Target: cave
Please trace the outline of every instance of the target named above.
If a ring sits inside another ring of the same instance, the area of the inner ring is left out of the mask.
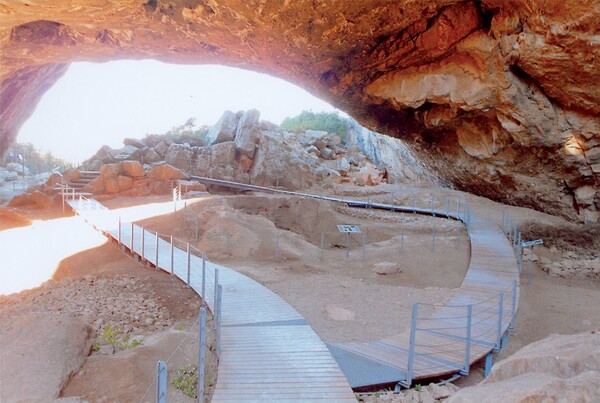
[[[170,63],[202,64],[219,63],[262,72],[291,81],[342,110],[368,128],[401,139],[449,186],[514,205],[528,206],[578,222],[600,222],[600,125],[600,60],[597,33],[600,28],[600,4],[594,0],[573,1],[497,0],[466,1],[448,0],[389,1],[371,0],[359,2],[325,0],[269,2],[259,1],[172,0],[109,2],[80,1],[42,5],[23,0],[0,4],[0,96],[0,154],[17,138],[21,125],[29,118],[43,94],[63,75],[72,61],[103,62],[120,59],[154,59]],[[566,144],[577,144],[575,152]]]

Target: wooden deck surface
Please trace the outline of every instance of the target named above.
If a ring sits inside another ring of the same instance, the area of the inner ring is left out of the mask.
[[[222,303],[221,353],[216,387],[212,398],[212,402],[320,401],[343,402],[357,402],[346,378],[327,347],[307,323],[304,317],[277,295],[255,281],[233,270],[207,261],[204,299],[210,308],[214,308],[215,272],[218,271],[219,283],[223,288]],[[142,244],[142,227],[123,222],[119,233],[118,217],[112,216],[96,202],[87,202],[86,208],[92,208],[93,214],[80,213],[92,224],[120,243],[125,248],[163,270],[175,275],[187,283],[188,273],[188,253],[182,248],[174,246],[172,258],[170,239],[157,238],[151,231],[145,230]],[[202,296],[202,257],[190,254],[190,286]],[[77,210],[80,201],[72,201],[71,206]]]
[[[218,269],[220,282],[223,286],[223,307],[222,352],[217,385],[212,401],[265,401],[308,400],[355,401],[347,380],[324,344],[305,322],[299,313],[274,293],[252,280],[227,268],[208,262],[206,276],[207,280],[205,300],[213,307],[214,273]],[[432,307],[432,313],[421,314],[416,322],[412,380],[468,371],[469,366],[499,346],[499,341],[508,331],[518,306],[519,273],[513,250],[504,233],[494,222],[481,218],[474,212],[470,224],[471,258],[465,278],[454,296],[443,306]],[[410,331],[380,340],[333,344],[336,350],[349,352],[368,361],[407,373],[410,347]],[[412,212],[456,219],[465,219],[455,212],[373,203],[369,203],[369,207],[405,212]],[[121,243],[133,252],[142,255],[141,229],[134,229],[134,242],[131,246],[131,230],[122,226]],[[187,278],[187,256],[184,250],[175,247],[173,273],[185,282]],[[191,256],[190,284],[200,295],[202,262],[199,257]],[[159,238],[158,267],[170,272],[170,244]],[[148,231],[144,237],[144,256],[155,264],[156,238]],[[327,197],[301,194],[306,196],[344,203],[357,207],[365,207],[366,203]],[[469,328],[467,318],[467,308],[470,304],[472,312]],[[254,190],[253,186],[234,184],[238,188]],[[116,239],[116,229],[106,231]],[[276,193],[296,194],[285,190]]]

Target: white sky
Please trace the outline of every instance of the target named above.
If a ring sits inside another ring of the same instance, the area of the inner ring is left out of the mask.
[[[303,110],[324,111],[328,112],[336,110],[330,105],[289,82],[263,74],[217,65],[205,65],[195,66],[166,64],[151,60],[139,61],[119,61],[102,64],[86,63],[73,63],[67,72],[43,97],[32,116],[23,126],[16,141],[25,143],[30,142],[40,150],[47,151],[73,162],[81,162],[94,154],[101,145],[106,144],[114,148],[122,148],[122,139],[126,137],[140,138],[149,133],[163,133],[173,127],[184,123],[191,117],[195,117],[198,125],[213,125],[225,110],[237,111],[255,108],[261,112],[261,118],[278,124],[287,116],[295,116]]]

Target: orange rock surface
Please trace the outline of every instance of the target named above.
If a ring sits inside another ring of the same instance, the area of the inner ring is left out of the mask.
[[[576,219],[595,222],[600,220],[600,3],[596,0],[484,0],[480,1],[430,0],[317,0],[311,1],[217,0],[76,0],[64,2],[11,1],[0,1],[0,152],[6,149],[45,91],[65,72],[69,62],[151,58],[174,63],[221,63],[268,73],[294,82],[342,109],[369,128],[404,139],[428,166],[456,187],[506,202],[527,206]],[[575,196],[580,188],[593,189],[592,203],[580,204]]]

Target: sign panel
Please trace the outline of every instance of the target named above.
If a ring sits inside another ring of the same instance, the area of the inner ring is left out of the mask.
[[[339,232],[344,233],[361,233],[360,229],[358,225],[349,225],[345,224],[347,225],[337,225]]]
[[[543,240],[541,239],[537,239],[537,240],[525,242],[522,242],[522,247],[529,247],[537,245],[541,245],[543,244]]]

